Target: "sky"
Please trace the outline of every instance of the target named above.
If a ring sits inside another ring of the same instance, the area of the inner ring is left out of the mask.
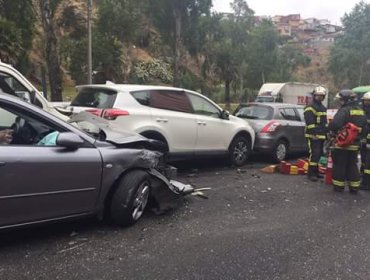
[[[350,13],[356,4],[360,2],[360,0],[245,0],[250,8],[255,11],[255,15],[259,16],[264,15],[272,16],[277,15],[301,14],[301,18],[309,18],[328,19],[332,24],[341,25],[340,18],[346,13]],[[213,9],[218,12],[230,12],[230,0],[213,0]],[[369,3],[370,1],[363,1]]]

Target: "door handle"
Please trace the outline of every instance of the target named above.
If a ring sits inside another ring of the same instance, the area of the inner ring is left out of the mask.
[[[202,121],[197,121],[197,124],[200,125],[206,125],[206,122]]]
[[[4,162],[0,162],[0,167],[6,165],[6,163]]]
[[[162,122],[167,123],[168,121],[168,119],[158,118],[155,120],[158,122]]]

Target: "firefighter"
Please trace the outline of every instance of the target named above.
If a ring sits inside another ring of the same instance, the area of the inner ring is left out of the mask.
[[[360,145],[360,141],[364,134],[366,123],[366,118],[363,110],[356,100],[356,94],[350,90],[341,90],[336,97],[339,100],[341,107],[335,115],[332,122],[329,125],[329,131],[337,135],[332,153],[333,165],[333,187],[335,191],[343,191],[347,181],[351,193],[357,193],[360,186],[360,173],[357,165],[358,159],[358,153]],[[340,140],[344,140],[345,144],[341,144]],[[351,130],[346,129],[347,127],[351,127]],[[353,130],[353,126],[358,130]],[[346,139],[351,139],[351,141],[346,141]]]
[[[319,174],[318,165],[320,159],[323,154],[323,148],[324,142],[326,138],[327,126],[327,108],[321,103],[325,98],[327,91],[324,87],[319,86],[314,89],[313,94],[313,100],[311,104],[305,107],[304,112],[304,116],[306,124],[305,129],[305,136],[307,140],[309,149],[309,156],[308,179],[312,181],[316,181],[324,176]]]
[[[370,149],[366,149],[368,147],[370,148],[370,92],[368,92],[363,95],[362,99],[363,105],[363,109],[365,113],[367,120],[366,130],[363,137],[361,145],[361,167],[363,176],[362,179],[361,189],[363,189],[370,190]]]
[[[370,143],[370,92],[368,92],[363,95],[362,100],[362,107],[365,113],[367,120],[366,133],[364,138],[362,139],[361,144],[360,152],[361,156],[361,174],[363,174],[363,170],[365,165],[367,154],[367,150],[366,145]]]

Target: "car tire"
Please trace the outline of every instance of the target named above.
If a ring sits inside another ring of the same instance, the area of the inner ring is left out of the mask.
[[[234,139],[230,145],[229,150],[229,155],[231,164],[238,167],[244,165],[247,161],[251,151],[251,144],[248,138],[247,138],[243,136],[239,136]]]
[[[284,140],[279,140],[274,147],[272,154],[272,157],[273,161],[277,163],[282,161],[285,159],[286,159],[288,152],[288,143]]]
[[[121,226],[129,226],[137,222],[141,218],[148,203],[150,192],[150,176],[147,172],[140,170],[135,170],[125,175],[120,181],[118,186],[113,195],[110,206],[110,216],[113,222]]]

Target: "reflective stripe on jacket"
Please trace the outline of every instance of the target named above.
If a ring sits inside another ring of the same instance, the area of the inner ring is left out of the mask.
[[[327,124],[327,110],[324,105],[320,102],[314,100],[313,103],[305,107],[304,111],[304,115],[306,124],[305,129],[305,138],[312,138],[326,140]]]

